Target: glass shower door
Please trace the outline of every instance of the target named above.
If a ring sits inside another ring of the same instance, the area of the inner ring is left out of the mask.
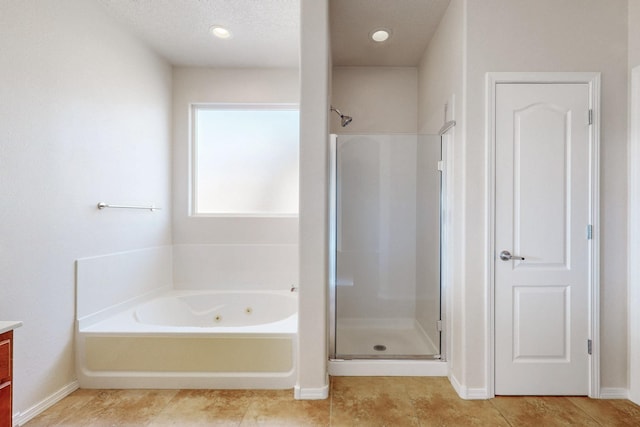
[[[333,302],[332,357],[342,359],[375,358],[437,358],[440,353],[440,207],[440,173],[437,166],[441,156],[440,137],[408,135],[350,135],[336,137],[334,164],[335,178],[332,231],[333,285],[331,295]]]

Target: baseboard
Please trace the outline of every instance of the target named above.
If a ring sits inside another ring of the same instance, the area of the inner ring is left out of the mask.
[[[24,411],[13,415],[13,426],[21,426],[37,416],[79,388],[79,384],[77,380],[68,384],[31,407]]]
[[[629,393],[628,389],[624,388],[600,388],[600,399],[629,399]]]
[[[467,388],[467,391],[465,399],[470,400],[486,400],[491,398],[492,397],[488,395],[488,390],[485,388]]]
[[[468,400],[478,400],[491,399],[486,388],[469,388],[460,384],[460,383],[454,375],[450,374],[449,379],[454,389],[460,398]],[[601,388],[600,393],[600,399],[629,399],[629,391],[625,388]]]
[[[466,390],[463,390],[464,388],[453,374],[450,372],[448,376],[448,378],[452,386],[458,395],[459,397],[464,398],[463,395],[464,393],[466,396]]]
[[[484,400],[489,399],[493,396],[489,396],[487,388],[470,388],[462,385],[457,379],[454,375],[450,374],[448,377],[454,389],[460,398],[467,400]]]
[[[328,373],[325,380],[325,385],[321,387],[317,388],[304,388],[297,385],[294,388],[294,398],[297,400],[320,400],[327,399],[329,395],[329,378]]]
[[[320,400],[327,399],[329,395],[329,387],[330,386],[326,385],[320,388],[300,388],[299,386],[295,386],[294,391],[294,398],[297,400]]]

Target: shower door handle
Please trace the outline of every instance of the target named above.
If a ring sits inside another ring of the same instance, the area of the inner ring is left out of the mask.
[[[503,250],[499,255],[500,259],[504,261],[515,260],[525,260],[525,258],[523,257],[512,255],[511,254],[509,251],[505,250]]]

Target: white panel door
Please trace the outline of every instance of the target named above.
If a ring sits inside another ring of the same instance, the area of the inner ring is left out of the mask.
[[[497,84],[495,120],[496,139],[495,276],[495,395],[588,395],[589,356],[587,351],[589,295],[589,250],[587,236],[589,213],[589,89],[587,84]],[[500,256],[504,250],[514,257],[503,261]]]

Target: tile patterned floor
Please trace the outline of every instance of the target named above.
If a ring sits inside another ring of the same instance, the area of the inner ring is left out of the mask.
[[[346,426],[545,426],[640,426],[640,407],[626,400],[594,400],[583,397],[502,397],[481,401],[460,400],[446,378],[430,377],[332,377],[330,399],[318,401],[295,401],[291,390],[78,390],[25,425],[29,427],[52,426],[88,427],[111,426]]]

